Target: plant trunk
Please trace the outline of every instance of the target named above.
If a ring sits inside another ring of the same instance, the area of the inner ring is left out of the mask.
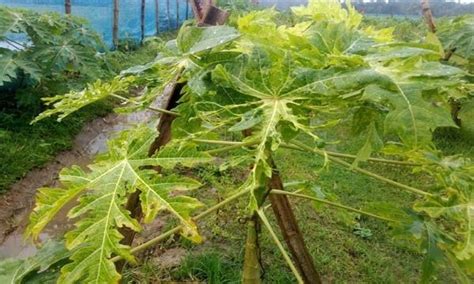
[[[295,263],[305,283],[321,283],[320,277],[316,269],[312,258],[304,242],[303,235],[302,235],[287,196],[283,195],[270,194],[269,197],[273,211],[283,236]],[[283,184],[279,173],[275,163],[271,159],[271,164],[273,169],[272,176],[268,185],[269,189],[273,189],[284,190]]]
[[[113,29],[112,33],[113,43],[116,48],[118,47],[119,42],[118,32],[119,32],[118,28],[119,20],[119,0],[114,0],[113,5]]]
[[[158,151],[163,146],[167,144],[171,139],[171,125],[175,117],[169,114],[162,113],[157,127],[159,134],[158,136],[152,144],[149,149],[148,155],[151,156]],[[164,106],[168,110],[170,110],[177,106],[181,90],[185,84],[181,83],[178,83],[178,78],[174,78],[176,79],[166,87],[164,91],[163,97],[168,98],[168,99]],[[131,212],[131,217],[137,220],[141,220],[143,214],[140,204],[140,191],[137,190],[129,196],[126,209]],[[127,227],[125,227],[119,230],[124,237],[121,243],[130,246],[132,245],[136,232]],[[125,261],[121,260],[116,263],[116,267],[119,272],[124,268]],[[161,170],[161,168],[156,168],[158,174]]]
[[[160,19],[160,15],[159,0],[155,0],[155,21],[156,31],[156,35],[158,35],[160,31],[160,27],[159,25]]]
[[[141,32],[141,42],[143,45],[143,43],[145,36],[145,8],[146,2],[145,0],[141,0],[141,12],[140,16]]]
[[[436,32],[436,28],[433,17],[431,9],[429,4],[429,0],[421,0],[422,13],[426,23],[427,23],[430,32],[434,33]]]
[[[70,15],[71,13],[71,0],[65,0],[65,14]]]
[[[254,214],[247,222],[247,235],[245,247],[245,252],[243,268],[242,277],[242,283],[247,284],[257,284],[261,283],[261,279],[260,250],[258,241],[259,227],[259,220],[257,214]]]

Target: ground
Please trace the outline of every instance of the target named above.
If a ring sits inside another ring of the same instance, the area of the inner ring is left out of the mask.
[[[414,243],[394,238],[391,233],[391,229],[386,223],[363,216],[342,214],[332,208],[319,206],[305,200],[293,200],[293,205],[307,244],[324,282],[344,283],[348,282],[365,283],[416,283],[420,279],[423,255],[418,253]],[[242,200],[239,204],[222,210],[200,223],[202,233],[207,237],[204,244],[196,245],[176,237],[164,242],[142,255],[143,262],[138,267],[128,267],[125,273],[125,282],[148,283],[163,281],[206,281],[210,283],[240,283],[240,272],[243,259],[246,227],[241,221],[245,213],[246,200]],[[416,196],[411,195],[367,177],[358,175],[337,166],[332,166],[327,170],[315,173],[323,165],[321,160],[305,153],[286,150],[280,150],[276,158],[285,182],[310,180],[323,189],[337,195],[339,202],[357,208],[361,208],[373,201],[383,201],[402,206],[414,200]],[[246,170],[220,173],[217,166],[204,169],[195,173],[199,178],[206,182],[206,186],[197,192],[198,197],[212,204],[220,200],[242,181]],[[264,283],[291,283],[295,282],[291,272],[267,233],[262,227],[261,251],[264,268]],[[470,141],[470,135],[456,130],[443,130],[436,134],[436,143],[449,154],[463,153],[472,158],[474,146]],[[402,166],[382,166],[378,164],[369,164],[364,167],[392,179],[421,187],[427,182],[425,177],[411,173],[410,169]],[[168,223],[146,229],[149,238],[158,235],[174,225]],[[453,282],[453,272],[446,268],[438,282]],[[358,146],[341,144],[337,146],[337,150],[352,153]],[[169,258],[169,249],[176,253],[170,265]],[[270,208],[266,213],[271,219],[272,213]],[[272,220],[275,230],[279,229]]]

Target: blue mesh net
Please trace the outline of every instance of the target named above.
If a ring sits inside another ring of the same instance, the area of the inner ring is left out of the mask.
[[[112,39],[113,7],[113,0],[72,0],[72,14],[81,17],[86,18],[97,32],[101,34],[106,42],[111,43]],[[176,29],[181,23],[192,16],[192,10],[187,0],[158,0],[159,20],[159,26],[160,32]],[[140,26],[140,14],[141,0],[120,0],[120,7],[119,26],[120,38],[132,38],[139,39],[141,31]],[[64,0],[0,0],[0,5],[5,5],[10,7],[27,8],[38,12],[49,11],[64,13]],[[156,35],[155,12],[155,0],[146,0],[145,13],[145,36]]]

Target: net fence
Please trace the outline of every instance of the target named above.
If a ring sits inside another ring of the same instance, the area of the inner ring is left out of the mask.
[[[145,0],[145,36],[157,35],[156,14],[158,14],[158,32],[162,32],[176,29],[185,20],[194,16],[188,0]],[[113,0],[71,0],[73,15],[86,18],[94,29],[101,34],[106,43],[112,43],[113,7]],[[357,9],[364,14],[419,17],[421,13],[420,0],[351,0]],[[139,39],[141,35],[141,0],[119,0],[119,38],[124,39],[128,38]],[[430,0],[434,16],[451,16],[474,13],[474,0]],[[39,12],[44,11],[55,11],[61,13],[65,12],[64,0],[0,0],[0,5],[5,5],[10,7],[25,8],[31,9]],[[260,6],[274,6],[279,9],[287,9],[288,7],[306,4],[309,0],[256,0]],[[227,0],[223,2],[232,2],[232,0]],[[244,0],[233,0],[237,2]],[[346,0],[341,0],[342,4]]]
[[[185,20],[193,17],[192,10],[187,0],[146,0],[145,5],[145,36],[151,36],[157,34],[156,20],[155,16],[157,10],[159,17],[159,32],[163,32],[176,29]],[[72,15],[82,17],[88,20],[92,28],[102,35],[103,39],[108,43],[112,43],[113,7],[113,0],[71,0]],[[129,38],[139,39],[141,35],[141,0],[119,0],[119,35],[120,39]],[[65,13],[64,0],[0,0],[0,5],[4,5],[10,7],[30,9],[39,12],[52,11],[60,13]],[[154,6],[158,3],[158,7]]]

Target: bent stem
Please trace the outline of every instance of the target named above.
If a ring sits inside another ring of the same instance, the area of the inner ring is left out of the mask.
[[[282,244],[276,235],[271,226],[262,209],[256,211],[258,215],[269,232],[273,240],[281,252],[285,260],[289,266],[291,270],[295,276],[299,284],[300,283],[304,283],[302,278],[298,271],[291,260],[289,256],[285,250]]]
[[[295,141],[293,141],[290,143],[301,149],[312,152],[324,157],[326,156],[331,161],[344,166],[349,169],[363,174],[397,187],[418,195],[425,196],[433,196],[433,194],[424,191],[392,180],[369,171],[358,167],[355,167],[348,163],[338,158],[326,155],[324,151],[318,149],[314,149],[306,145]]]
[[[171,236],[180,232],[184,228],[181,224],[160,235],[142,244],[131,249],[129,253],[134,254],[148,248]],[[231,196],[219,203],[207,209],[201,213],[192,218],[195,222],[196,221],[203,218],[208,216],[208,215],[224,206],[250,192],[250,190],[245,190],[237,193]],[[116,256],[110,259],[113,263],[123,259],[121,256]]]
[[[299,194],[294,192],[290,192],[274,189],[272,189],[270,193],[273,194],[287,195],[310,200],[322,203],[331,206],[338,208],[344,209],[350,211],[364,215],[370,216],[385,221],[399,223],[399,221],[398,221],[380,216],[371,213],[356,209],[351,207],[336,203],[326,200],[302,194]]]

